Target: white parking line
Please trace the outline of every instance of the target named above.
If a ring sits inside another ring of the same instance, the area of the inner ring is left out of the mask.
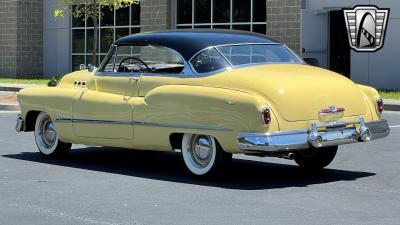
[[[400,125],[395,125],[393,126],[389,126],[389,128],[400,128]]]
[[[0,114],[8,114],[21,113],[20,111],[0,111]]]

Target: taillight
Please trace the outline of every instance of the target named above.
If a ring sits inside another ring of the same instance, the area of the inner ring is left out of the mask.
[[[269,125],[271,122],[271,113],[269,109],[270,108],[264,108],[262,112],[262,114],[264,125]]]
[[[382,99],[380,98],[379,97],[376,101],[377,112],[380,114],[382,114],[384,110],[384,103]]]

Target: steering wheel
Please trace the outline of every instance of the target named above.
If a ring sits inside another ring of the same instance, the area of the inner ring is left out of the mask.
[[[125,60],[133,59],[141,63],[142,64],[146,67],[147,71],[151,71],[151,70],[145,62],[138,58],[134,57],[128,57],[124,59],[120,62],[118,69],[118,71],[120,71],[122,67],[123,62],[127,61]],[[140,65],[136,64],[137,65],[142,68]]]

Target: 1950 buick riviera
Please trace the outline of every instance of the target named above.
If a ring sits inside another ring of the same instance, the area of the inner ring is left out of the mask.
[[[333,72],[307,65],[287,47],[264,36],[252,33],[221,30],[186,30],[145,33],[124,37],[114,43],[98,69],[90,67],[89,70],[74,72],[63,77],[57,87],[44,87],[23,89],[17,96],[21,107],[21,114],[17,120],[17,131],[33,131],[38,148],[43,155],[54,156],[69,150],[71,143],[120,147],[145,150],[170,151],[180,149],[186,166],[193,174],[204,175],[216,171],[236,153],[294,159],[303,168],[319,169],[328,165],[335,156],[339,145],[367,141],[385,137],[390,133],[387,121],[382,119],[383,103],[376,90],[370,87],[355,84],[350,80]]]

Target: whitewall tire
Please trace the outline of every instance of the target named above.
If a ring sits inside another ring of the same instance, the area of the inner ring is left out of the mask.
[[[213,173],[218,172],[223,168],[220,168],[232,158],[232,154],[224,152],[217,142],[214,137],[208,135],[190,134],[184,134],[182,141],[182,155],[186,166],[190,172],[194,174],[199,176]]]
[[[46,156],[56,156],[61,155],[67,152],[71,148],[71,144],[65,143],[60,141],[53,122],[48,114],[42,111],[38,116],[36,120],[34,133],[35,139],[36,144],[40,152],[41,153]]]

